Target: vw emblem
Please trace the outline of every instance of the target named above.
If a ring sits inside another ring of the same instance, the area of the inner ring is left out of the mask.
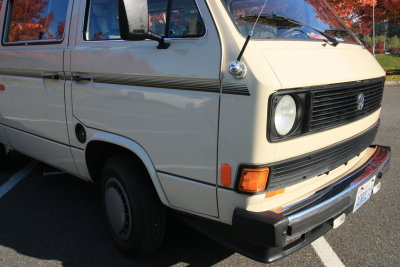
[[[357,108],[358,110],[362,110],[364,106],[365,100],[365,98],[364,93],[363,95],[362,93],[358,95],[357,102]]]

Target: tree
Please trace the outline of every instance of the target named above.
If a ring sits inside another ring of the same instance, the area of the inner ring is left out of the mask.
[[[347,25],[357,32],[364,34],[369,34],[371,31],[373,18],[372,17],[372,9],[375,5],[375,18],[377,22],[383,21],[387,21],[391,25],[400,25],[400,0],[327,0],[342,19],[344,20]]]
[[[32,40],[39,40],[53,38],[49,30],[50,26],[54,20],[54,13],[52,12],[45,14],[48,3],[47,1],[39,0],[31,0],[27,1],[21,0],[14,0],[13,4],[9,30],[8,32],[7,41],[12,42]]]
[[[384,52],[384,42],[382,40],[378,40],[377,44],[376,45],[376,53],[379,54],[383,54]]]

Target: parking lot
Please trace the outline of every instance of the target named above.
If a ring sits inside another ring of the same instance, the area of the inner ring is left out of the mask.
[[[148,259],[134,260],[126,257],[115,248],[104,224],[98,199],[97,187],[66,174],[52,173],[57,171],[42,164],[34,162],[30,159],[22,159],[14,166],[0,171],[0,266],[190,266],[256,266],[261,264],[231,251],[216,243],[177,220],[171,220],[166,241],[160,252]],[[385,89],[380,129],[375,143],[392,147],[392,162],[391,167],[384,177],[382,189],[356,213],[349,216],[344,224],[339,229],[331,231],[321,240],[270,266],[325,266],[342,264],[346,266],[400,266],[400,205],[398,175],[400,160],[399,154],[400,148],[400,86],[390,86]],[[24,178],[2,196],[1,191],[5,192],[4,187],[12,178],[18,180],[18,176]],[[31,170],[30,174],[26,177],[22,174]]]

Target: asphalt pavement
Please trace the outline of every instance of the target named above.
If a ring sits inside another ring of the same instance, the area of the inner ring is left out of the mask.
[[[46,165],[38,164],[30,175],[24,179],[0,199],[0,266],[212,266],[259,266],[264,265],[231,251],[202,235],[178,220],[171,219],[165,244],[159,252],[150,258],[135,260],[127,257],[115,248],[105,226],[100,208],[98,190],[96,186],[65,174],[44,176],[43,173],[56,171]],[[400,143],[399,139],[400,129],[400,86],[390,86],[385,89],[380,129],[375,143],[392,147],[392,163],[390,169],[383,178],[381,191],[375,195],[354,214],[350,215],[341,227],[326,234],[325,239],[336,255],[345,266],[400,266],[400,200],[399,195],[400,185],[397,181],[400,162]],[[311,245],[275,263],[269,266],[324,266],[320,257]],[[21,158],[10,168],[0,170],[0,188],[17,172],[32,160]]]

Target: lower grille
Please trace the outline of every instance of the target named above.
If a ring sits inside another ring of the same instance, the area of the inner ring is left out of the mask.
[[[372,144],[376,136],[379,124],[379,122],[368,130],[352,138],[340,143],[321,150],[270,165],[271,171],[268,187],[267,186],[268,191],[272,191],[290,186],[308,179],[328,172],[346,163],[351,159],[358,155],[369,146]]]

